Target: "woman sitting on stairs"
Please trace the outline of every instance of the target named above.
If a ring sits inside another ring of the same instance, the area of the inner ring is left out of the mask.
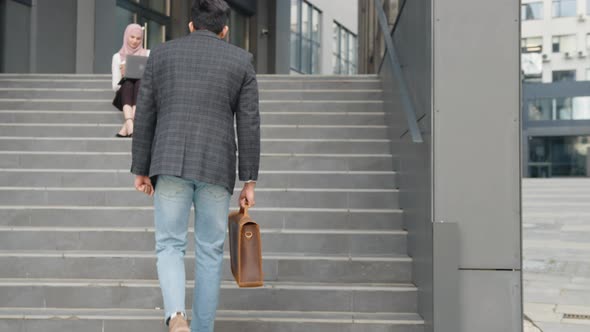
[[[113,89],[116,93],[113,103],[115,107],[123,112],[124,118],[124,122],[122,127],[115,137],[132,137],[133,129],[133,122],[135,113],[136,103],[140,83],[140,79],[132,79],[126,78],[122,80],[125,76],[125,65],[127,55],[148,56],[150,51],[142,47],[144,33],[143,28],[137,24],[129,24],[125,30],[123,44],[120,50],[112,56],[112,85]]]

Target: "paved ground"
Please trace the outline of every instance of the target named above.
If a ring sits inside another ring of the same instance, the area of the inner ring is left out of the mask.
[[[524,313],[544,332],[590,332],[590,179],[526,179],[523,183],[523,244],[524,266]],[[575,318],[568,318],[568,314]]]

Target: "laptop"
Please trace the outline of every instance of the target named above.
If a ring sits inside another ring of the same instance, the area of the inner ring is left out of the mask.
[[[126,57],[125,74],[125,79],[141,79],[143,75],[146,65],[148,57],[144,56],[139,56],[129,55]]]

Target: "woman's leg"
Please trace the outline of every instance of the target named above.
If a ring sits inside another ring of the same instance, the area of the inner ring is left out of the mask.
[[[135,89],[133,81],[126,80],[121,86],[121,96],[123,108],[124,120],[123,126],[119,134],[126,136],[133,134],[133,120],[134,118],[133,113],[134,97]]]
[[[135,118],[135,114],[137,101],[139,92],[140,84],[140,80],[137,80],[134,85],[134,100],[132,108],[132,115],[133,119]]]

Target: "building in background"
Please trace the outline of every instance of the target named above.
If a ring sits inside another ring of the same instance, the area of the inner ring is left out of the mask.
[[[521,9],[522,29],[521,45],[522,49],[523,105],[523,175],[531,177],[580,176],[589,176],[590,170],[588,166],[590,138],[590,0],[523,0]]]
[[[523,0],[521,13],[522,25],[522,46],[526,53],[538,53],[542,62],[542,75],[529,75],[526,80],[547,83],[565,80],[575,81],[590,80],[590,0]]]
[[[112,54],[120,48],[124,29],[130,23],[137,23],[145,27],[146,34],[145,47],[151,48],[160,43],[188,34],[188,25],[192,0],[0,0],[0,72],[27,73],[109,73]],[[232,8],[229,24],[230,28],[229,41],[253,53],[258,73],[295,74],[355,74],[357,70],[357,0],[226,0]]]
[[[291,73],[312,74],[357,74],[357,53],[358,43],[357,39],[358,19],[358,0],[342,0],[338,1],[328,0],[291,0],[291,12],[290,65]]]

